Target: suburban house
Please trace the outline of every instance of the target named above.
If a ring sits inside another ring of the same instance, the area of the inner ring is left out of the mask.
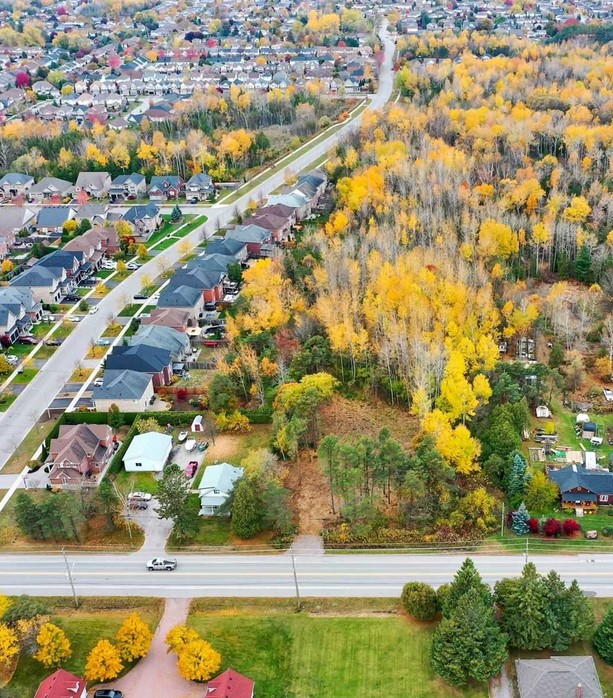
[[[28,192],[34,183],[34,179],[30,175],[19,173],[8,173],[0,179],[0,193],[6,198],[13,198],[19,196],[27,197]]]
[[[107,425],[84,424],[72,425],[63,424],[60,428],[57,438],[51,440],[48,457],[45,464],[45,471],[49,473],[50,482],[54,485],[78,484],[93,477],[104,470],[114,450],[114,441],[112,429]]]
[[[147,325],[141,327],[132,337],[128,338],[127,342],[129,346],[135,346],[141,344],[145,344],[153,347],[164,348],[170,350],[173,361],[181,361],[191,354],[191,349],[189,337],[184,333],[168,327],[153,325]]]
[[[71,182],[54,177],[44,177],[37,183],[32,186],[29,191],[29,197],[31,201],[39,203],[50,200],[54,203],[61,203],[64,198],[72,196],[75,188]]]
[[[253,698],[255,682],[247,677],[229,668],[207,683],[205,698]]]
[[[124,467],[127,472],[161,472],[169,458],[172,448],[172,436],[168,434],[164,434],[156,432],[147,432],[135,436],[129,446],[123,458]]]
[[[310,199],[302,192],[298,189],[281,194],[275,195],[270,195],[267,200],[268,205],[274,205],[278,204],[286,206],[294,210],[295,214],[297,220],[301,220],[311,214],[312,207]]]
[[[184,284],[173,288],[167,287],[161,292],[157,305],[158,309],[169,308],[183,310],[189,313],[188,327],[194,327],[198,325],[198,319],[202,316],[204,307],[204,299],[202,291],[196,288]],[[173,280],[177,278],[178,272],[172,278]]]
[[[574,464],[557,470],[549,470],[547,474],[550,480],[556,483],[560,490],[562,507],[581,509],[587,511],[595,511],[598,506],[613,504],[613,473],[603,470],[593,470]]]
[[[33,698],[86,698],[87,694],[86,681],[67,671],[60,668],[41,682]]]
[[[208,242],[206,249],[207,255],[214,254],[233,258],[233,261],[242,264],[246,263],[249,256],[248,247],[247,243],[236,239],[226,237],[222,239],[215,238]]]
[[[170,308],[155,308],[151,312],[149,317],[141,317],[141,326],[146,326],[153,325],[172,328],[180,332],[185,332],[189,326],[190,317],[190,313],[185,310]]]
[[[603,693],[594,661],[592,656],[560,656],[547,659],[519,659],[515,661],[517,681],[520,698],[545,698],[549,696],[553,698],[603,698]]]
[[[199,173],[192,176],[187,182],[185,186],[185,193],[187,199],[196,198],[199,200],[204,200],[209,198],[215,194],[215,187],[211,177],[205,173]]]
[[[168,288],[170,290],[181,287],[189,287],[200,292],[204,301],[217,301],[223,299],[223,282],[226,277],[225,271],[215,271],[202,268],[202,257],[189,262],[186,269],[179,269],[172,278]]]
[[[61,268],[65,270],[68,279],[72,280],[77,284],[92,271],[92,264],[86,259],[85,254],[81,251],[74,251],[63,249],[59,249],[45,256],[39,260],[36,266],[48,268]]]
[[[133,206],[123,214],[123,219],[131,224],[135,238],[139,241],[147,241],[155,231],[159,228],[162,223],[162,216],[159,207],[152,203],[148,203],[150,204]]]
[[[310,200],[312,208],[316,205],[325,191],[327,184],[327,176],[322,170],[313,170],[299,177],[293,191],[298,191],[302,193]]]
[[[233,229],[228,231],[225,237],[226,240],[232,239],[246,243],[250,258],[259,258],[263,256],[262,251],[262,247],[271,244],[272,240],[271,231],[259,225],[253,224],[237,226]]]
[[[35,300],[39,301],[46,304],[57,304],[63,296],[74,289],[74,284],[73,280],[67,278],[66,271],[62,268],[48,268],[37,264],[31,268],[21,273],[11,280],[10,286],[30,289]]]
[[[145,176],[139,173],[133,173],[126,175],[121,175],[115,178],[112,182],[109,191],[110,201],[114,202],[137,198],[142,198],[146,195],[147,187]]]
[[[93,399],[96,411],[101,412],[107,412],[114,403],[121,412],[142,412],[146,411],[154,397],[153,383],[151,375],[126,369],[124,370],[106,370],[104,373],[102,386],[93,388]]]
[[[179,198],[185,188],[185,184],[179,176],[163,175],[165,176],[153,176],[148,189],[148,193],[151,201],[165,201]]]
[[[227,463],[206,466],[205,470],[198,488],[201,505],[200,514],[204,516],[213,516],[217,514],[219,508],[226,500],[232,491],[236,482],[243,477],[244,472],[243,468],[234,466]]]
[[[167,349],[149,346],[145,344],[139,344],[135,346],[115,346],[111,354],[106,357],[106,369],[115,370],[121,370],[126,369],[151,375],[154,387],[169,385],[172,380],[172,360],[171,351]]]
[[[21,336],[30,332],[33,322],[38,322],[42,315],[42,304],[35,300],[30,289],[14,287],[0,287],[0,336],[7,336],[12,344]]]
[[[45,206],[39,210],[35,226],[37,233],[42,234],[62,234],[64,223],[76,217],[74,209],[68,206]]]
[[[111,177],[109,173],[105,172],[80,172],[78,176],[74,187],[75,193],[83,192],[87,193],[90,197],[97,198],[104,198],[108,193],[111,186]]]
[[[291,225],[289,218],[272,213],[266,213],[261,209],[243,221],[245,225],[249,225],[253,224],[268,230],[273,241],[280,243],[288,239]]]
[[[12,244],[20,231],[24,230],[28,231],[35,222],[37,214],[35,211],[27,207],[14,206],[12,205],[3,208],[0,218],[0,235],[9,239]]]
[[[110,226],[100,226],[94,225],[91,229],[82,235],[81,237],[87,237],[93,240],[99,240],[102,250],[109,256],[117,252],[120,248],[120,243],[119,236],[115,228]]]
[[[103,203],[89,203],[74,206],[74,219],[78,224],[87,219],[92,225],[104,225],[108,218],[110,212],[110,208],[109,204]]]

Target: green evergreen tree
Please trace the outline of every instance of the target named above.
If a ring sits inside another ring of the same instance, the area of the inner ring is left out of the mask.
[[[613,664],[613,605],[610,605],[601,622],[596,629],[593,638],[593,645],[601,658],[608,664]]]
[[[575,275],[578,280],[587,283],[591,283],[593,280],[591,253],[587,245],[583,244],[575,261]]]
[[[517,452],[513,455],[511,467],[507,478],[506,487],[506,491],[509,498],[512,502],[522,497],[525,493],[527,482],[529,478],[527,468],[527,463],[521,453]]]
[[[516,535],[526,535],[530,530],[527,522],[530,518],[530,515],[523,501],[521,503],[517,510],[512,513],[512,519],[511,528]]]
[[[491,602],[486,602],[482,593],[476,588],[470,588],[459,600],[454,610],[449,616],[444,618],[434,632],[431,649],[431,660],[434,670],[446,681],[455,686],[463,686],[471,680],[485,682],[498,673],[507,658],[506,637],[497,624]]]
[[[549,367],[553,369],[554,368],[559,368],[565,361],[565,354],[564,349],[561,343],[557,341],[553,343],[550,353],[549,360]]]
[[[572,641],[575,642],[589,639],[593,634],[595,621],[594,616],[594,611],[592,605],[579,586],[576,580],[573,580],[568,590],[570,601],[570,608],[569,619],[572,629]]]
[[[44,533],[41,523],[41,519],[40,508],[30,495],[24,492],[19,492],[16,497],[15,504],[15,520],[19,529],[25,536],[37,539],[44,539]]]
[[[436,616],[439,609],[438,602],[437,593],[430,585],[419,582],[411,582],[404,585],[401,597],[401,602],[404,609],[411,616],[420,621],[432,621]]]
[[[474,589],[483,600],[485,604],[490,604],[492,596],[489,586],[483,582],[471,558],[466,558],[459,570],[457,571],[446,595],[443,609],[443,616],[449,616],[454,611],[463,595]]]
[[[108,413],[108,424],[114,429],[119,429],[124,423],[124,416],[117,405],[113,403],[109,408]]]
[[[173,208],[170,215],[170,219],[172,223],[176,223],[182,219],[183,215],[178,203],[177,202]]]
[[[233,498],[231,527],[233,531],[239,538],[246,539],[252,538],[263,530],[263,514],[257,486],[255,482],[248,478],[243,478],[236,484]]]

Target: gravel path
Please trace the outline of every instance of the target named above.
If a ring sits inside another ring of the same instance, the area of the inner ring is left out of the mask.
[[[167,648],[164,641],[167,633],[174,626],[185,622],[188,612],[191,599],[167,599],[164,612],[154,636],[151,648],[146,657],[139,661],[135,668],[119,680],[112,682],[112,687],[122,690],[126,698],[202,698],[205,690],[204,685],[186,681],[180,676],[176,667],[176,656],[167,652]]]
[[[515,695],[512,683],[508,671],[506,662],[503,666],[499,676],[494,678],[490,683],[489,688],[489,694],[490,698],[514,698]]]

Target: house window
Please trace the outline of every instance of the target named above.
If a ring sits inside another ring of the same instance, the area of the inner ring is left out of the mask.
[[[142,463],[140,462],[136,462],[135,465],[135,467],[142,467]]]
[[[600,496],[600,500],[603,502],[608,502],[610,496],[605,494]]]
[[[220,491],[218,489],[214,489],[214,494],[220,494]]]

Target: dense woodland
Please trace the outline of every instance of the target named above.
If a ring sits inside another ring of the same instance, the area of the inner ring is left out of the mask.
[[[613,125],[613,60],[605,45],[541,45],[495,38],[505,50],[484,61],[488,40],[479,35],[418,39],[432,50],[444,46],[457,59],[406,60],[397,78],[404,99],[380,113],[366,112],[360,131],[334,150],[326,166],[334,187],[336,208],[317,228],[307,228],[281,261],[261,261],[245,273],[245,291],[229,328],[236,351],[222,367],[233,399],[260,413],[273,413],[274,449],[290,462],[306,449],[316,449],[330,489],[330,520],[344,523],[327,531],[331,542],[417,540],[425,535],[444,540],[484,535],[492,528],[504,492],[515,506],[525,498],[537,512],[555,503],[556,494],[541,476],[528,481],[526,462],[520,454],[521,436],[535,403],[580,386],[586,363],[610,377],[613,352],[613,325],[609,308],[613,235]],[[421,429],[408,451],[384,429],[377,437],[345,438],[322,432],[318,410],[338,391],[357,399],[381,398],[414,415]],[[505,338],[511,347],[536,327],[550,335],[555,343],[549,366],[500,361],[498,343]]]

